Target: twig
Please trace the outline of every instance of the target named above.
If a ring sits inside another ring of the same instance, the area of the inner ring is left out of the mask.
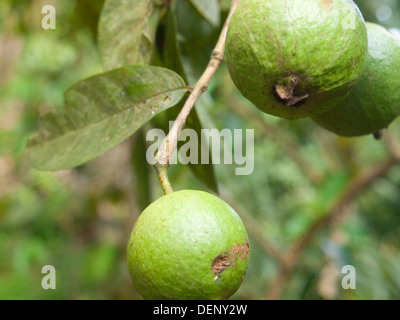
[[[316,221],[302,238],[298,239],[284,257],[284,261],[277,275],[268,287],[264,298],[270,300],[275,300],[280,298],[284,288],[303,251],[311,241],[318,231],[323,227],[339,220],[348,207],[360,193],[381,177],[385,175],[396,165],[400,162],[400,157],[396,157],[390,154],[390,157],[383,163],[374,167],[354,178],[339,198],[327,213],[321,218]],[[391,148],[395,146],[392,140]]]
[[[168,194],[173,192],[173,190],[167,175],[167,165],[161,164],[157,165],[155,165],[155,167],[158,177],[159,180],[164,193],[164,194]]]
[[[160,147],[155,157],[156,162],[155,167],[162,186],[170,186],[166,188],[162,187],[166,193],[172,192],[166,171],[170,163],[171,156],[176,150],[179,135],[185,124],[187,118],[194,105],[201,95],[201,94],[207,90],[210,81],[222,62],[224,57],[225,44],[228,27],[231,17],[235,10],[240,0],[233,0],[230,11],[222,29],[216,45],[211,55],[209,63],[201,77],[195,85],[168,134],[161,143]]]

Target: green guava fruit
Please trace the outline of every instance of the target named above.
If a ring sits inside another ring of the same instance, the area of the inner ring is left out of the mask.
[[[236,292],[240,286],[247,270],[249,259],[249,242],[246,229],[237,213],[226,203],[217,197],[206,192],[190,190],[184,190],[165,195],[148,206],[139,217],[132,231],[127,250],[128,267],[132,281],[140,294],[146,299],[170,299],[174,300],[189,299],[205,299],[209,300],[226,299]]]
[[[349,96],[339,105],[333,109],[323,114],[311,117],[315,122],[326,129],[341,136],[351,137],[364,135],[376,132],[387,127],[400,113],[400,40],[383,27],[372,23],[367,23],[368,39],[368,55],[365,67],[356,85]]]
[[[241,0],[231,19],[227,34],[225,58],[230,75],[235,85],[244,96],[265,113],[289,119],[295,119],[325,112],[335,106],[349,94],[354,83],[361,73],[367,53],[367,34],[364,20],[357,6],[350,0]]]

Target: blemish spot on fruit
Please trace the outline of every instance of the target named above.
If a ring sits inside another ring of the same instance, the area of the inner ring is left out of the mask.
[[[319,2],[319,6],[329,12],[331,9],[332,11],[333,5],[333,1],[331,0],[322,0]]]
[[[212,269],[215,276],[213,281],[217,281],[219,277],[220,272],[221,273],[228,268],[231,264],[231,257],[226,253],[221,253],[216,257],[212,263]]]
[[[245,243],[241,245],[239,245],[239,244],[235,246],[230,248],[230,252],[232,256],[236,259],[239,258],[246,259],[249,253],[249,244],[247,240],[245,240]]]

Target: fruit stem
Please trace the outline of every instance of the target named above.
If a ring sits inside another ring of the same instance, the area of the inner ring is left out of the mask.
[[[224,57],[225,45],[229,22],[240,0],[232,0],[230,11],[222,29],[219,38],[211,55],[210,60],[204,72],[191,91],[190,94],[180,112],[168,134],[162,141],[155,158],[156,162],[155,166],[162,188],[166,194],[172,192],[172,189],[167,174],[167,169],[170,163],[171,156],[176,150],[179,135],[185,124],[187,118],[199,97],[207,90],[209,83],[211,79],[221,64]]]
[[[164,192],[164,194],[168,194],[173,192],[172,186],[171,186],[167,173],[167,169],[168,167],[169,166],[160,164],[160,165],[155,166],[156,171],[162,188]]]

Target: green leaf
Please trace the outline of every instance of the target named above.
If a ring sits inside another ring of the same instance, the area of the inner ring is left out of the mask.
[[[190,0],[191,3],[202,16],[205,20],[209,22],[212,26],[217,27],[219,26],[220,22],[220,8],[218,0]]]
[[[181,37],[180,41],[182,41],[188,46],[192,45],[196,48],[203,46],[205,43],[213,33],[216,28],[206,20],[193,4],[191,1],[185,0],[177,0],[177,4],[175,8],[175,13],[177,17],[178,29],[179,33]],[[208,60],[209,56],[208,54],[207,58]]]
[[[177,4],[174,11],[177,18],[177,32],[179,35],[179,42],[182,53],[185,72],[190,82],[192,82],[199,78],[209,62],[210,56],[220,34],[220,26],[214,26],[208,22],[191,1],[185,0],[177,0]]]
[[[96,39],[98,30],[98,23],[102,8],[104,4],[104,0],[80,0],[76,1],[74,13],[72,20],[73,25],[76,32],[80,32],[84,28],[89,28],[89,29],[93,35],[93,38]]]
[[[103,60],[104,68],[108,70],[120,67],[124,65],[141,64],[147,64],[150,62],[153,48],[153,43],[156,30],[156,24],[152,20],[158,17],[159,9],[156,8],[152,0],[107,0],[102,11],[99,23],[99,31],[98,42],[101,55]]]
[[[184,82],[180,76],[170,70],[157,67],[136,65],[138,66],[128,66],[95,76],[79,82],[68,89],[65,95],[65,106],[62,111],[46,115],[41,123],[42,129],[37,137],[29,142],[28,146],[33,166],[39,169],[52,171],[71,168],[88,161],[108,151],[126,139],[158,113],[178,103],[186,91]]]
[[[151,169],[149,164],[147,163],[146,156],[147,147],[143,128],[135,134],[134,141],[131,154],[131,160],[132,168],[134,172],[134,185],[135,193],[134,195],[140,211],[143,211],[151,202],[151,183],[150,179]]]
[[[164,16],[159,25],[159,30],[157,34],[157,41],[160,45],[158,46],[159,50],[159,54],[162,66],[175,71],[187,82],[187,78],[183,66],[180,48],[177,39],[177,23],[175,15],[169,7],[166,11]]]

